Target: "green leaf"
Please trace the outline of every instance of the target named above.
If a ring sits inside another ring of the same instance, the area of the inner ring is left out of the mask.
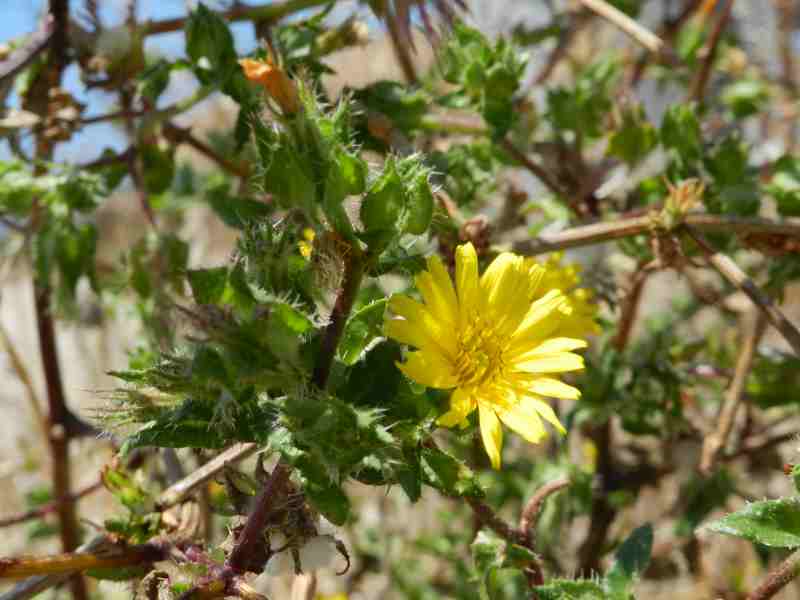
[[[705,526],[710,530],[715,532],[742,538],[770,547],[791,548],[800,547],[800,498],[785,498],[777,500],[768,500],[751,503],[741,510],[731,514]]]
[[[618,549],[615,555],[615,561],[607,576],[607,583],[612,596],[621,600],[625,600],[629,597],[628,593],[631,586],[637,578],[647,567],[650,561],[653,542],[653,528],[649,523],[634,530]]]
[[[774,165],[772,178],[766,189],[775,199],[778,211],[783,216],[800,216],[800,158],[787,155],[780,158]]]
[[[387,299],[382,299],[370,303],[354,313],[348,321],[341,341],[337,349],[340,359],[347,365],[355,364],[368,344],[377,337],[381,335],[383,320]]]
[[[622,125],[611,135],[608,152],[609,155],[618,157],[631,166],[635,165],[642,161],[655,146],[658,141],[658,133],[651,124],[647,122],[641,105],[624,111]]]
[[[686,162],[696,161],[702,156],[702,140],[699,120],[696,114],[696,107],[692,104],[677,104],[669,107],[663,118],[660,130],[661,141],[666,148],[675,150],[680,157]]]
[[[175,174],[174,148],[169,147],[163,148],[157,144],[145,144],[140,147],[139,152],[142,163],[143,181],[145,189],[151,194],[160,194],[170,188]]]
[[[425,171],[416,175],[409,190],[407,204],[407,212],[405,228],[406,232],[417,235],[421,235],[425,233],[430,225],[433,214],[434,204],[434,199],[428,181],[428,173]]]
[[[269,216],[272,211],[268,205],[246,197],[232,195],[230,189],[230,182],[222,177],[212,177],[204,193],[204,199],[225,224],[235,229],[244,229],[248,222],[262,220]]]
[[[538,586],[535,588],[540,600],[606,600],[607,597],[603,588],[599,583],[587,580],[566,580],[552,579],[546,585]]]
[[[391,155],[387,160],[381,175],[371,186],[360,208],[360,217],[367,231],[392,231],[396,230],[405,206],[405,195],[402,181],[397,169],[397,160]]]
[[[721,97],[722,102],[731,109],[734,116],[738,119],[742,119],[759,113],[770,96],[769,89],[764,82],[753,79],[740,79],[728,85],[722,90]]]
[[[430,485],[447,495],[456,496],[482,497],[484,493],[476,475],[467,465],[441,450],[437,448],[431,448],[423,446],[421,453],[421,464],[423,479]]]
[[[486,599],[491,598],[489,590],[490,581],[494,573],[505,566],[505,552],[506,542],[493,532],[482,529],[478,533],[470,547],[475,566],[480,578],[480,597]]]
[[[192,291],[193,297],[198,304],[220,304],[228,282],[228,270],[225,266],[206,269],[196,269],[187,271],[187,278]]]
[[[224,84],[232,74],[238,71],[237,58],[233,37],[226,23],[215,13],[207,8],[204,4],[200,3],[195,11],[191,13],[186,24],[186,51],[195,68],[195,73],[203,84],[214,83],[220,85]]]

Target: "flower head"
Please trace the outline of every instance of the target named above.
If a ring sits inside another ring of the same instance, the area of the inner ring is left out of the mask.
[[[309,228],[305,228],[303,231],[303,237],[304,239],[298,242],[298,246],[300,253],[306,260],[310,260],[313,250],[313,245],[315,237],[315,233],[313,229]]]
[[[398,367],[410,378],[426,386],[452,390],[449,410],[437,420],[443,426],[466,425],[468,416],[477,409],[483,442],[494,468],[499,468],[501,461],[502,433],[501,422],[532,443],[537,443],[547,435],[542,418],[561,432],[565,430],[544,397],[576,399],[581,395],[577,389],[560,381],[554,375],[583,368],[583,358],[572,352],[586,346],[585,340],[564,336],[560,331],[571,311],[568,297],[559,288],[547,287],[548,268],[511,253],[501,253],[479,277],[476,251],[470,243],[457,247],[455,285],[438,256],[428,258],[428,270],[417,275],[416,284],[425,303],[421,303],[403,295],[393,295],[388,306],[395,316],[386,321],[386,335],[415,348]]]

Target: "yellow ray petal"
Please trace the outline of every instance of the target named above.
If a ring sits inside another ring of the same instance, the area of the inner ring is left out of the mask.
[[[529,309],[529,293],[531,280],[529,276],[529,270],[525,268],[523,258],[510,253],[501,253],[489,266],[480,279],[480,290],[489,313],[489,317],[494,321],[496,331],[501,335],[509,335],[513,333],[522,321]]]
[[[478,403],[480,428],[483,443],[494,469],[499,469],[501,465],[501,454],[503,434],[499,419],[492,408],[484,403]]]
[[[478,270],[478,261],[476,252],[471,242],[457,247],[455,255],[456,259],[456,286],[462,318],[465,318],[468,310],[479,310],[480,304]]]
[[[579,399],[581,394],[578,389],[553,378],[543,377],[537,377],[529,382],[526,386],[529,391],[538,395],[555,398],[570,399]]]
[[[458,380],[449,362],[438,353],[424,351],[408,352],[406,362],[397,364],[398,368],[411,379],[425,386],[444,389],[455,387]]]
[[[528,442],[536,444],[546,437],[547,433],[539,416],[535,411],[525,410],[525,407],[515,401],[504,406],[497,408],[497,414],[504,424],[521,436]]]
[[[513,357],[513,363],[522,362],[539,356],[556,354],[564,352],[570,352],[574,350],[585,348],[587,344],[585,340],[575,338],[563,337],[554,337],[541,342],[535,346],[530,348],[526,351]]]
[[[455,340],[452,334],[452,326],[433,316],[424,305],[402,294],[395,294],[390,298],[389,308],[392,312],[405,318],[410,322],[409,327],[417,328],[427,334],[428,339],[432,340],[438,347],[450,357],[454,356],[456,352]]]
[[[449,273],[438,256],[432,254],[427,260],[428,270],[431,274],[433,282],[447,306],[451,308],[454,315],[458,315],[458,301],[455,289]]]
[[[547,355],[540,355],[514,364],[514,368],[520,371],[531,373],[552,373],[565,372],[583,369],[584,365],[583,357],[574,353],[566,352]]]
[[[557,311],[566,304],[567,299],[560,290],[551,290],[531,305],[518,328],[514,333],[512,346],[514,351],[518,351],[529,348],[539,340],[543,339],[555,330],[563,316]]]
[[[451,303],[445,297],[430,272],[424,271],[416,276],[415,280],[416,286],[422,295],[426,306],[433,317],[452,326],[456,324],[458,319],[457,305]]]
[[[550,405],[541,399],[532,396],[520,397],[520,406],[527,412],[535,412],[555,427],[562,435],[566,434],[566,430],[561,423]]]

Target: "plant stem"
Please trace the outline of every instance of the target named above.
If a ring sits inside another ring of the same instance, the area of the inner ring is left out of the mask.
[[[747,596],[747,600],[767,600],[772,597],[800,574],[800,550],[797,550],[788,557],[773,571],[768,576],[756,589]]]
[[[659,54],[665,51],[666,46],[662,40],[656,35],[616,8],[603,0],[579,0],[582,5],[612,23],[629,36],[649,51],[655,54]]]
[[[282,2],[274,2],[264,6],[257,6],[235,5],[227,11],[218,13],[220,17],[229,22],[248,21],[276,21],[293,13],[327,4],[330,0],[286,0]],[[144,35],[151,35],[172,32],[182,30],[186,23],[187,18],[176,18],[158,21],[151,21],[143,25],[141,30]]]
[[[60,503],[56,500],[35,508],[18,514],[0,518],[0,528],[25,522],[34,519],[39,518],[51,513],[58,511]],[[102,482],[99,481],[69,496],[69,501],[74,502],[102,488]]]
[[[705,57],[700,69],[692,83],[689,99],[698,102],[702,101],[708,83],[722,33],[730,19],[734,0],[727,0],[715,24],[707,43],[705,50]]]
[[[538,237],[515,244],[514,251],[521,254],[534,255],[566,249],[586,246],[649,233],[652,228],[652,218],[646,215],[612,221],[595,223],[574,227],[551,235]],[[688,214],[683,219],[683,223],[699,231],[722,232],[741,234],[768,234],[791,237],[800,237],[800,218],[790,218],[779,220],[704,214]]]
[[[745,313],[740,318],[742,322],[741,328],[743,339],[740,344],[740,348],[733,378],[725,395],[725,399],[718,418],[716,430],[704,440],[701,459],[699,468],[702,473],[708,476],[713,472],[722,451],[724,449],[733,426],[737,411],[744,395],[747,378],[750,372],[759,341],[763,334],[766,323],[762,313],[753,314]]]
[[[245,524],[226,563],[228,568],[239,575],[247,570],[248,561],[255,547],[263,538],[263,534],[273,503],[273,499],[278,496],[289,479],[290,470],[288,466],[281,461],[279,461],[256,499],[253,510],[249,515]]]
[[[207,482],[228,465],[236,461],[241,460],[254,453],[259,447],[254,443],[239,443],[221,453],[204,465],[169,487],[160,494],[157,505],[161,510],[179,503],[186,499],[197,487]]]
[[[345,261],[345,268],[341,288],[338,294],[331,314],[329,323],[324,332],[312,380],[318,389],[323,390],[326,386],[335,357],[337,348],[360,287],[365,267],[364,260],[360,249],[351,246],[349,255]]]
[[[0,579],[17,578],[48,574],[62,574],[91,569],[97,569],[116,568],[150,563],[164,559],[166,555],[162,547],[148,544],[138,546],[107,548],[97,551],[75,552],[43,557],[19,557],[7,559],[0,559]]]
[[[711,265],[730,283],[747,295],[762,312],[771,325],[777,329],[792,348],[795,354],[800,358],[800,331],[785,316],[769,296],[764,293],[738,266],[735,262],[726,255],[716,251],[689,225],[685,224],[683,228],[702,250],[707,262]]]

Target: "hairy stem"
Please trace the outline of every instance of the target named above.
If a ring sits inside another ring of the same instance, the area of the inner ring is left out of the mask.
[[[793,553],[787,558],[773,571],[768,576],[756,589],[747,596],[747,600],[766,600],[773,597],[776,594],[800,574],[800,550]]]

